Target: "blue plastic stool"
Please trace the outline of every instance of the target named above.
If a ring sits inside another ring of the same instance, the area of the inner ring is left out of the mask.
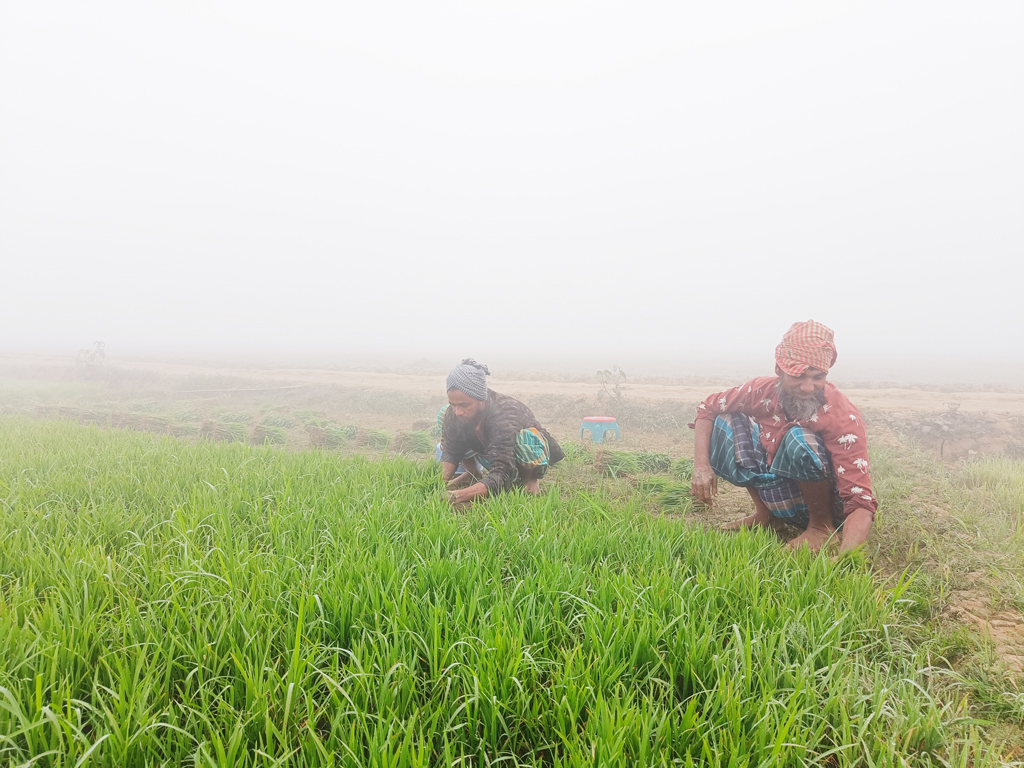
[[[585,430],[590,430],[593,443],[600,443],[605,442],[605,434],[609,432],[614,432],[617,441],[621,441],[621,436],[618,424],[614,417],[592,416],[588,416],[583,419],[580,430],[581,439]]]

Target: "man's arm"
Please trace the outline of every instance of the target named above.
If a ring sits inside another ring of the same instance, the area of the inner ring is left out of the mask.
[[[454,505],[459,505],[474,501],[479,498],[483,498],[489,495],[489,487],[482,482],[477,482],[467,488],[456,490],[452,490],[448,492],[448,501]]]
[[[846,517],[842,530],[842,539],[840,547],[840,553],[848,552],[857,548],[865,543],[871,531],[874,515],[869,509],[858,508]]]
[[[694,472],[691,481],[691,494],[701,502],[710,505],[717,494],[717,478],[711,466],[710,459],[711,440],[714,422],[706,419],[698,419],[695,424]]]

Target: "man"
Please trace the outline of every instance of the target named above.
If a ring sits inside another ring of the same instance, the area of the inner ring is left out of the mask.
[[[794,548],[805,546],[816,552],[842,527],[841,552],[854,549],[866,541],[878,506],[872,490],[864,425],[858,410],[826,377],[837,357],[832,330],[812,320],[793,324],[776,349],[776,376],[757,378],[737,387],[710,396],[698,406],[692,493],[699,500],[710,505],[717,494],[718,477],[747,489],[754,503],[755,513],[723,527],[726,531],[755,526],[777,529],[785,522],[805,529],[790,545]]]
[[[486,384],[487,367],[471,359],[465,359],[449,373],[446,386],[449,402],[439,420],[442,426],[441,457],[443,477],[449,488],[448,501],[458,506],[504,491],[518,484],[531,494],[540,494],[539,482],[549,467],[564,458],[564,453],[552,436],[540,426],[530,409],[515,399],[490,390]],[[461,463],[466,471],[455,477]]]

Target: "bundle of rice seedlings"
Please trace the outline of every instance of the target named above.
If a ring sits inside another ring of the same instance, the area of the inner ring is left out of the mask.
[[[629,452],[610,450],[598,450],[595,459],[595,467],[603,474],[610,477],[638,474],[641,470],[635,454]]]
[[[344,426],[328,425],[324,430],[325,447],[329,449],[337,449],[345,446],[351,441],[352,435],[348,427]]]
[[[266,426],[271,427],[288,429],[294,427],[295,423],[293,419],[281,414],[267,414],[260,419],[260,424]]]
[[[639,490],[658,495],[677,487],[677,483],[667,477],[651,476],[642,476],[635,481],[635,485]]]
[[[694,501],[690,491],[690,485],[679,483],[667,488],[657,496],[656,502],[663,511],[679,514],[687,512],[692,509]]]
[[[668,472],[672,464],[672,458],[667,454],[651,451],[640,451],[635,454],[640,470],[644,472],[655,473],[659,473]]]
[[[163,415],[143,413],[135,413],[129,415],[126,420],[126,424],[127,428],[138,431],[161,433],[167,432],[171,423],[171,419]]]
[[[79,423],[85,425],[94,425],[103,426],[107,424],[109,420],[109,414],[100,411],[86,410],[79,415]]]
[[[561,443],[567,462],[571,463],[583,461],[589,461],[593,456],[591,445],[587,443],[571,442]]]
[[[202,421],[202,414],[197,410],[190,408],[185,408],[177,413],[177,421],[180,423],[196,424]]]
[[[251,414],[247,412],[234,412],[221,409],[216,412],[217,418],[221,421],[229,423],[247,424],[252,422],[253,418]]]
[[[327,448],[326,428],[313,424],[311,424],[307,426],[307,430],[310,440],[310,448]]]
[[[387,449],[392,440],[392,436],[385,431],[371,428],[366,429],[358,432],[357,439],[359,445],[375,449],[382,450]]]
[[[436,441],[430,433],[426,431],[412,431],[408,432],[401,432],[396,435],[392,447],[396,451],[411,454],[424,454],[433,451],[435,447]]]
[[[280,427],[272,426],[261,423],[254,426],[250,434],[250,442],[255,445],[281,444],[287,441],[287,435],[285,429]]]
[[[213,420],[207,420],[202,423],[199,432],[200,436],[213,441],[236,441],[241,442],[246,440],[247,431],[244,424],[233,422],[225,422]]]
[[[173,423],[168,427],[168,431],[175,437],[187,437],[196,435],[200,429],[196,424],[188,423]]]
[[[294,417],[307,429],[314,426],[320,428],[324,427],[326,423],[326,419],[317,412],[311,409],[301,409],[293,412]]]
[[[682,480],[691,480],[693,473],[693,460],[689,458],[679,458],[672,462],[671,469],[671,473]]]

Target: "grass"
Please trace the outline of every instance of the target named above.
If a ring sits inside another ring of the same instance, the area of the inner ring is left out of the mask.
[[[769,536],[744,533],[730,538],[650,514],[636,502],[610,503],[602,493],[558,488],[538,500],[511,493],[455,515],[446,504],[437,466],[395,457],[344,457],[321,451],[289,452],[229,443],[184,444],[166,437],[4,417],[0,430],[0,762],[62,765],[310,765],[369,766],[484,765],[765,765],[978,766],[999,764],[999,748],[988,745],[961,690],[905,638],[907,580],[882,590],[859,561],[787,555]]]

